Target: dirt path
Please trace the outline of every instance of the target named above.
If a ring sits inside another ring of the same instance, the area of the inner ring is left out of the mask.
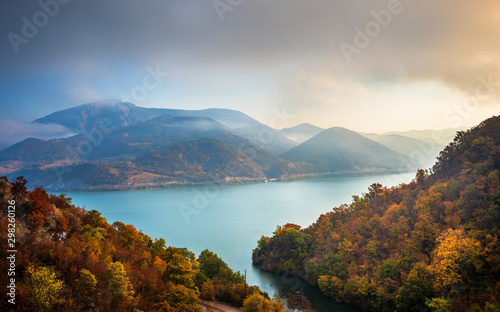
[[[240,312],[243,310],[242,309],[223,303],[201,300],[201,304],[203,311],[208,312]]]

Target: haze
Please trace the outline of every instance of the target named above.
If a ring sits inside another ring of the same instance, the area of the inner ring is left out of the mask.
[[[98,100],[109,99],[128,100],[140,106],[191,109],[218,107],[239,110],[264,123],[278,128],[289,127],[306,122],[325,128],[339,126],[358,131],[379,133],[392,130],[433,129],[471,126],[499,112],[500,86],[500,35],[500,2],[496,0],[387,1],[265,0],[167,1],[96,0],[82,1],[23,1],[7,0],[0,3],[0,25],[3,35],[0,45],[0,105],[2,120],[1,134],[8,133],[5,124],[21,124],[49,114],[55,111]]]

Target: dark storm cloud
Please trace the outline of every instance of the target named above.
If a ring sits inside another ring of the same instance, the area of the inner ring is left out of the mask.
[[[59,11],[28,43],[19,45],[19,54],[14,52],[7,36],[10,32],[22,35],[23,17],[30,19],[42,8],[35,2],[7,0],[1,4],[0,23],[4,36],[1,44],[2,70],[22,75],[41,70],[91,76],[95,71],[101,74],[112,64],[171,64],[193,72],[202,67],[227,67],[245,71],[266,71],[293,66],[317,68],[324,74],[324,68],[339,78],[356,76],[359,81],[385,80],[438,80],[466,91],[475,87],[479,74],[486,76],[499,71],[500,37],[497,30],[500,25],[500,2],[495,0],[469,1],[465,0],[417,1],[401,0],[398,6],[402,8],[398,14],[392,14],[390,22],[377,33],[366,47],[360,48],[355,45],[356,27],[364,31],[367,23],[375,21],[372,11],[386,10],[398,0],[345,0],[341,1],[321,0],[300,1],[296,0],[266,0],[218,1],[237,5],[222,13],[224,21],[220,21],[221,12],[216,10],[212,1],[190,0],[154,1],[108,0],[73,0],[59,7]],[[351,63],[347,62],[340,48],[342,41],[359,50],[350,55]]]

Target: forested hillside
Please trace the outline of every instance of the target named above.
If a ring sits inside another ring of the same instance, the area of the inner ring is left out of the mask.
[[[416,169],[418,165],[418,161],[394,151],[353,131],[344,128],[334,127],[323,131],[301,144],[286,152],[281,156],[286,160],[302,164],[308,173],[317,173],[321,174],[328,173],[376,172],[400,171],[405,169],[410,170]]]
[[[96,211],[87,211],[71,204],[71,200],[63,195],[49,195],[43,188],[26,189],[26,180],[19,178],[12,184],[5,178],[0,178],[0,240],[13,245],[0,249],[0,266],[5,271],[0,276],[0,285],[14,285],[5,289],[0,304],[0,311],[122,311],[201,312],[200,298],[225,302],[238,306],[244,305],[246,311],[259,311],[265,307],[266,311],[283,311],[281,305],[272,301],[255,286],[248,286],[241,274],[230,269],[225,262],[212,252],[205,250],[196,258],[194,253],[182,248],[167,247],[164,239],[152,239],[132,226],[117,222],[110,224]],[[6,296],[12,287],[16,296]]]
[[[289,272],[320,288],[323,293],[341,302],[349,302],[367,311],[500,311],[500,115],[489,119],[469,131],[458,133],[454,140],[441,153],[431,172],[420,170],[413,182],[398,187],[386,188],[379,184],[371,185],[368,192],[362,196],[353,196],[353,203],[342,205],[323,215],[312,226],[302,229],[299,225],[289,224],[278,227],[272,237],[262,237],[253,253],[253,262],[266,270],[277,272]]]

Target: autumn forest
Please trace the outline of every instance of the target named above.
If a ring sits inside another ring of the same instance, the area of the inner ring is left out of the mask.
[[[196,259],[195,254],[187,250],[167,246],[164,239],[152,239],[145,234],[136,230],[134,226],[118,222],[110,224],[96,210],[88,211],[71,205],[71,199],[62,194],[58,196],[49,194],[42,188],[38,187],[30,191],[25,186],[27,181],[21,177],[11,184],[3,177],[0,181],[2,209],[0,228],[2,242],[7,241],[9,224],[7,204],[15,202],[15,244],[18,251],[15,255],[15,268],[14,275],[16,288],[15,305],[8,301],[10,296],[2,296],[0,311],[10,311],[14,305],[16,311],[134,311],[195,312],[201,311],[200,299],[224,302],[252,311],[260,307],[266,311],[282,311],[282,303],[273,301],[257,287],[247,285],[242,274],[234,272],[220,257],[206,249]],[[0,252],[0,266],[8,269],[10,261],[4,248]],[[2,285],[9,285],[10,277],[6,274],[1,274],[0,281]]]
[[[419,170],[415,178],[411,183],[389,188],[376,183],[372,184],[365,196],[353,196],[353,201],[320,216],[314,224],[306,228],[293,224],[279,225],[272,237],[262,237],[253,253],[253,262],[266,270],[281,273],[286,272],[302,278],[321,289],[324,294],[340,302],[350,303],[367,311],[500,311],[500,117],[492,117],[470,130],[458,133],[454,140],[441,153],[436,163],[431,170]]]
[[[500,0],[444,0],[434,1],[390,0],[209,0],[84,0],[0,1],[0,219],[0,312],[485,312],[500,312],[500,27]]]

